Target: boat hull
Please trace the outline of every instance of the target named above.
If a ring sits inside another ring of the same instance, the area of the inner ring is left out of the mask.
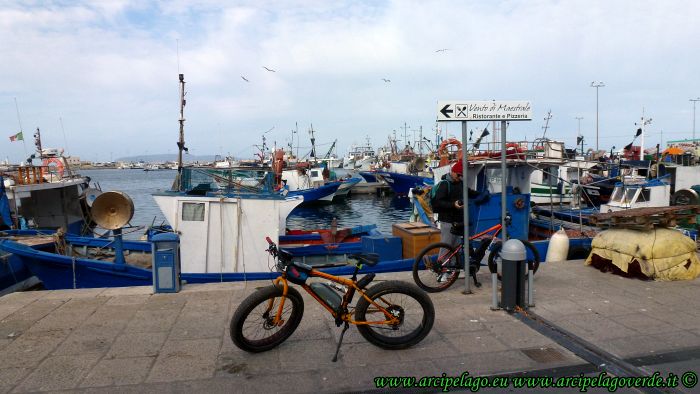
[[[130,264],[115,264],[110,262],[64,256],[52,252],[53,242],[30,247],[9,239],[1,239],[0,244],[0,251],[11,254],[20,261],[43,282],[44,287],[49,290],[65,289],[143,286],[152,286],[152,269],[138,267]],[[181,273],[181,279],[187,283],[206,283],[261,280],[271,279],[280,275],[276,272],[223,272],[221,273]],[[383,261],[372,267],[364,265],[359,273],[382,273],[408,271],[412,269],[414,258]],[[352,265],[342,265],[321,269],[325,272],[335,275],[351,275],[355,269]],[[143,251],[150,250],[150,242],[125,241],[125,250]],[[95,246],[107,246],[112,240],[102,239],[81,240],[76,238],[69,240],[77,245],[87,244]],[[571,246],[590,247],[591,238],[571,239]],[[546,256],[548,241],[535,241],[533,243],[541,256]]]
[[[386,172],[380,171],[375,174],[383,179],[384,179],[395,194],[403,196],[408,195],[409,191],[413,188],[424,185],[433,185],[433,179],[431,178],[413,175],[390,172]]]

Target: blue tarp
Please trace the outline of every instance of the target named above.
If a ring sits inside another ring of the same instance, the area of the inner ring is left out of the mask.
[[[0,175],[0,216],[4,225],[11,229],[12,225],[12,222],[10,210],[9,200],[6,194],[4,183],[4,178]]]

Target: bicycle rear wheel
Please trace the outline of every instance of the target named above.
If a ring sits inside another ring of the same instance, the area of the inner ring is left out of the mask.
[[[435,313],[433,304],[429,296],[415,285],[399,281],[387,281],[373,286],[365,293],[366,297],[362,297],[358,300],[355,313],[356,322],[377,322],[357,326],[361,335],[372,344],[385,349],[403,349],[415,345],[428,335],[434,323]],[[380,306],[399,320],[398,324],[392,325],[385,323],[379,323],[387,320],[385,313],[375,305]],[[369,303],[368,298],[377,304]]]
[[[413,265],[413,277],[416,284],[422,289],[428,292],[439,292],[448,288],[457,280],[462,262],[458,261],[460,253],[455,253],[456,248],[460,245],[454,246],[444,243],[435,243],[427,246],[422,250],[416,258]]]
[[[250,295],[239,305],[232,318],[230,325],[230,336],[235,345],[243,350],[255,353],[270,350],[283,342],[293,333],[300,323],[304,310],[303,299],[296,289],[289,286],[284,305],[280,323],[276,325],[272,322],[277,313],[282,297],[283,291],[281,287],[273,285],[258,290]]]
[[[524,245],[527,252],[526,263],[533,266],[533,276],[537,271],[540,264],[540,256],[538,251],[534,245],[530,242],[525,240],[520,240]],[[502,279],[501,273],[498,273],[498,262],[501,258],[500,253],[503,243],[500,241],[494,241],[492,250],[488,258],[488,264],[491,272],[497,272],[498,281]],[[530,275],[526,270],[526,278]]]

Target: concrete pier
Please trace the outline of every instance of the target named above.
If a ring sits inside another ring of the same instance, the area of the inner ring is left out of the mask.
[[[306,294],[304,319],[295,333],[278,348],[259,354],[247,354],[234,346],[229,337],[229,320],[240,301],[257,287],[269,285],[269,281],[258,282],[188,285],[178,294],[152,294],[151,287],[23,292],[0,297],[0,393],[19,393],[40,391],[139,392],[339,392],[377,390],[374,377],[397,376],[411,377],[477,375],[500,376],[597,376],[602,370],[612,374],[610,365],[595,365],[568,345],[526,324],[522,315],[490,310],[491,298],[490,277],[483,268],[478,277],[484,285],[471,295],[462,295],[463,280],[444,292],[431,295],[436,311],[436,322],[430,334],[414,348],[397,351],[384,350],[367,343],[353,327],[346,334],[337,364],[331,361],[340,332],[328,314]],[[651,376],[656,370],[665,378],[670,371],[678,375],[700,370],[700,281],[674,282],[646,282],[602,273],[577,261],[543,264],[535,277],[535,306],[530,311],[619,361]],[[410,273],[377,275],[379,279],[398,278],[411,282]],[[698,387],[688,388],[679,383],[679,392],[698,392]],[[469,388],[453,388],[449,391],[465,391]],[[608,392],[604,388],[589,392]]]

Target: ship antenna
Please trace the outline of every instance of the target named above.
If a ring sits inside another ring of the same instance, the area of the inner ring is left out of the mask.
[[[177,186],[177,190],[181,190],[182,182],[183,157],[183,151],[187,152],[189,150],[185,147],[184,134],[184,124],[185,120],[184,115],[184,108],[186,104],[185,95],[186,95],[185,88],[184,74],[179,74],[180,90],[180,117],[179,122],[180,126],[179,131],[179,140],[177,144],[178,148],[178,165]]]

